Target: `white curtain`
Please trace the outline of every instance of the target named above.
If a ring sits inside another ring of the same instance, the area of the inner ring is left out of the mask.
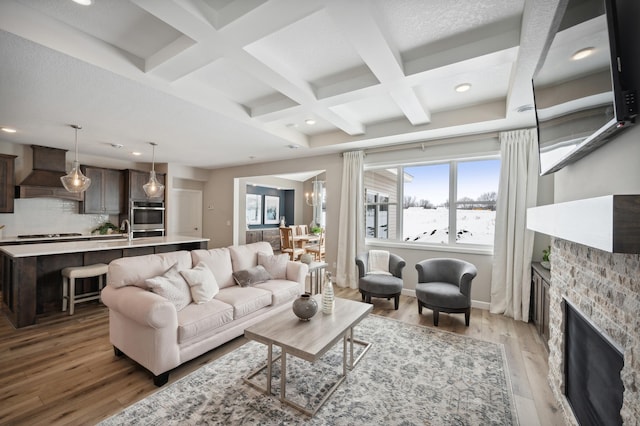
[[[531,280],[531,261],[534,233],[526,229],[526,208],[535,206],[537,197],[537,187],[539,171],[538,143],[536,129],[527,129],[500,133],[501,153],[501,167],[496,217],[495,235],[490,308],[491,313],[500,313],[517,320],[528,321]]]
[[[364,248],[364,228],[361,223],[364,218],[364,198],[362,194],[362,188],[364,153],[360,151],[343,153],[343,168],[338,232],[337,266],[335,283],[341,287],[358,288],[358,273],[355,261],[356,254]]]

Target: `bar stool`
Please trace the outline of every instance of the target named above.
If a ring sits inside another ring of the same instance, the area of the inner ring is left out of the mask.
[[[92,300],[100,299],[100,292],[104,285],[104,277],[108,270],[108,265],[103,263],[90,265],[69,267],[62,269],[63,285],[63,294],[62,311],[67,311],[67,301],[69,304],[69,315],[74,315],[74,304]],[[91,292],[75,295],[75,278],[90,278],[98,277],[99,281],[99,287],[97,292]]]

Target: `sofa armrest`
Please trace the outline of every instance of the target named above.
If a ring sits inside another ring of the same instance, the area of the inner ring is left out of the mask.
[[[306,278],[308,271],[308,265],[303,263],[299,262],[288,261],[287,266],[286,272],[286,276],[287,280],[294,281],[300,283],[304,289]]]
[[[144,326],[148,326],[157,329],[169,327],[177,327],[177,312],[174,305],[165,298],[154,293],[134,286],[128,286],[116,289],[112,286],[108,285],[102,290],[101,297],[103,302],[108,308],[118,312],[122,315]]]

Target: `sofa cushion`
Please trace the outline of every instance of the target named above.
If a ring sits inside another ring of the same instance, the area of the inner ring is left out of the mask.
[[[214,298],[208,302],[201,304],[191,304],[178,313],[178,343],[181,344],[189,340],[196,338],[200,335],[209,333],[214,329],[233,321],[233,307],[225,303]]]
[[[298,282],[286,280],[271,280],[255,285],[256,288],[267,290],[272,293],[272,305],[279,305],[296,299],[302,292],[302,287]]]
[[[286,279],[287,264],[288,264],[290,258],[288,254],[273,255],[261,252],[258,252],[258,265],[263,266],[273,279]]]
[[[191,268],[192,264],[191,256],[188,251],[178,251],[158,254],[119,258],[110,262],[107,277],[107,283],[115,288],[131,285],[147,289],[145,282],[146,279],[163,275],[168,270],[177,263],[178,270]]]
[[[149,278],[145,281],[145,285],[153,292],[165,298],[175,305],[177,311],[181,310],[191,302],[191,294],[189,288],[189,286],[178,270],[178,265],[177,263],[164,273],[164,274],[160,276]]]
[[[229,248],[233,267],[233,271],[245,270],[258,265],[258,258],[257,254],[261,252],[269,254],[273,254],[273,250],[271,246],[268,242],[258,242],[239,246],[230,246]]]
[[[180,271],[180,273],[187,283],[190,289],[192,299],[197,304],[201,304],[209,301],[218,293],[219,288],[213,273],[205,263],[201,261],[194,268]]]
[[[270,280],[272,277],[266,270],[263,266],[260,265],[244,270],[234,272],[233,275],[235,281],[239,286],[244,287],[250,286]]]
[[[229,248],[216,248],[218,249],[203,250],[201,249],[192,251],[191,254],[193,265],[197,265],[201,261],[205,263],[213,273],[220,289],[227,287],[234,286],[235,282],[232,276],[233,270]]]
[[[214,298],[233,306],[234,310],[234,319],[237,319],[270,305],[272,302],[272,293],[266,290],[254,287],[244,287],[235,286],[222,289]]]

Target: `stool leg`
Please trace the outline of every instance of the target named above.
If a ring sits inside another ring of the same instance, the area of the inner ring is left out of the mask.
[[[74,313],[75,297],[75,278],[70,278],[69,281],[69,315],[73,315]]]
[[[67,310],[68,296],[68,284],[69,286],[68,278],[63,276],[62,282],[63,288],[62,309],[63,312]]]
[[[98,279],[99,280],[98,287],[99,296],[100,296],[98,300],[99,300],[99,303],[102,303],[101,296],[101,292],[103,288],[104,284],[104,275],[100,275]]]

